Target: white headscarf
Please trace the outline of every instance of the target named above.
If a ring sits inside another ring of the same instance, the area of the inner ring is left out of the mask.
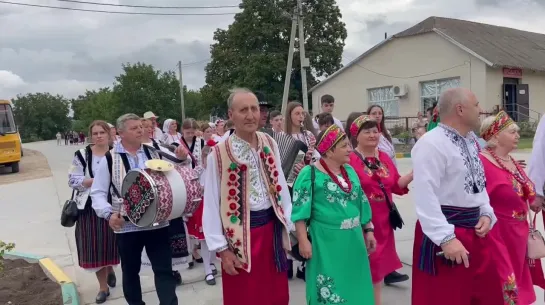
[[[166,119],[163,124],[163,132],[166,134],[170,134],[169,131],[169,129],[172,123],[175,123],[176,121],[172,119]]]

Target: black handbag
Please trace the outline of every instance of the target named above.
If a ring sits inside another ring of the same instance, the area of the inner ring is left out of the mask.
[[[374,172],[380,168],[380,162],[377,157],[377,163],[372,164],[367,160],[358,152],[354,151],[356,154],[369,169],[373,171],[377,178],[377,181],[381,190],[383,193],[386,202],[389,208],[389,221],[391,225],[394,230],[398,229],[402,229],[404,223],[402,218],[395,204],[396,203],[391,202],[383,184],[379,177],[379,176]]]
[[[291,256],[296,260],[302,262],[306,262],[307,260],[306,258],[302,257],[299,251],[299,244],[298,242],[292,246],[291,252]],[[315,194],[314,193],[315,173],[315,166],[310,164],[311,168],[311,195]],[[309,233],[307,231],[307,237],[309,241],[311,241],[311,237]],[[306,223],[306,224],[308,228],[309,223],[308,219]]]
[[[78,219],[79,212],[76,201],[74,200],[75,190],[73,190],[72,193],[71,199],[65,202],[61,212],[61,225],[64,227],[73,227],[77,221]]]

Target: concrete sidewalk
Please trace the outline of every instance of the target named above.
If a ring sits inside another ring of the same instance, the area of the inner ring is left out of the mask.
[[[0,186],[0,205],[3,209],[0,218],[2,225],[0,232],[0,240],[16,242],[16,251],[32,253],[50,256],[77,284],[84,304],[93,304],[98,287],[94,274],[86,272],[78,267],[73,227],[68,230],[60,226],[59,218],[62,205],[72,192],[67,185],[67,173],[75,150],[83,146],[57,146],[55,141],[25,144],[25,148],[38,150],[47,157],[53,176],[48,178],[34,180]],[[216,286],[208,286],[204,281],[204,272],[201,264],[194,269],[188,271],[185,266],[180,268],[184,284],[176,290],[181,304],[204,305],[221,305],[221,277]],[[405,266],[402,271],[410,275],[411,271],[413,234],[416,219],[411,194],[395,200],[406,224],[402,231],[396,232],[397,251]],[[393,287],[385,287],[383,294],[383,305],[397,305],[410,304],[410,281]],[[141,278],[144,300],[148,304],[158,304],[154,289],[153,274],[147,267],[141,271]],[[290,283],[291,299],[290,304],[305,304],[305,283],[298,279],[292,279]],[[123,297],[121,285],[121,271],[117,267],[118,287],[111,290],[111,295],[107,304],[118,305],[126,303]],[[399,159],[398,165],[402,173],[410,172],[410,159]],[[517,155],[517,158],[528,158],[528,153]],[[538,301],[543,299],[543,293],[538,291]],[[542,301],[535,304],[544,304]]]

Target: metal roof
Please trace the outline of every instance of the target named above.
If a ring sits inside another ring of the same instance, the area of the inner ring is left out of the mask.
[[[545,34],[524,31],[505,27],[449,18],[437,17],[430,17],[406,30],[392,36],[376,45],[309,90],[311,92],[339,74],[346,69],[356,64],[366,56],[381,46],[393,39],[434,32],[476,57],[485,62],[488,66],[501,67],[519,68],[545,72]]]

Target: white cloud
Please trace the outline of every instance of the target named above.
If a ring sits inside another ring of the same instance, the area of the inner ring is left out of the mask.
[[[25,84],[22,78],[16,74],[10,71],[2,70],[0,70],[0,88],[2,88],[2,91],[6,91],[11,89],[20,87],[24,85],[26,85]]]
[[[88,89],[111,85],[115,76],[121,72],[121,63],[140,61],[152,64],[159,69],[174,69],[178,60],[188,63],[209,58],[209,46],[213,41],[213,33],[218,28],[226,29],[233,20],[233,16],[135,16],[91,13],[15,6],[0,3],[0,26],[4,29],[0,33],[0,98],[12,97],[19,93],[47,91],[74,97]],[[384,39],[384,33],[391,35],[403,30],[430,16],[451,17],[545,33],[545,6],[537,0],[368,0],[337,0],[347,27],[348,34],[345,51],[345,63]],[[138,5],[175,5],[194,6],[237,5],[241,0],[139,0]],[[14,2],[117,11],[150,11],[150,9],[93,6],[84,4],[65,3],[53,0],[14,0]],[[204,83],[204,67],[206,62],[184,68],[184,81],[189,88],[200,88]],[[152,10],[156,12],[234,12],[236,8],[202,10]],[[99,0],[104,3],[135,4],[134,0]]]

